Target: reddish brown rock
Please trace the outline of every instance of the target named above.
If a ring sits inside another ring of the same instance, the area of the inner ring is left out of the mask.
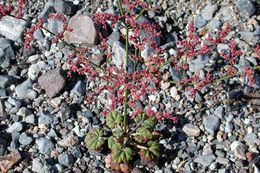
[[[38,82],[42,89],[44,89],[47,95],[51,98],[55,96],[64,88],[65,84],[65,78],[62,76],[61,71],[59,68],[57,69],[51,70],[45,73],[39,77]]]
[[[16,164],[21,160],[21,156],[19,152],[17,151],[13,151],[13,152],[9,154],[4,156],[0,156],[0,169],[2,173],[6,173],[7,172]]]

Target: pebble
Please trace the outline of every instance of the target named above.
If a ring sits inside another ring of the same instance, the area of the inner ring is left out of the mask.
[[[0,60],[1,58],[0,64],[1,68],[5,68],[9,66],[10,65],[10,61],[15,59],[15,57],[13,49],[11,45],[11,42],[9,40],[2,38],[0,38]]]
[[[56,12],[59,13],[63,13],[63,14],[71,16],[71,15],[75,14],[76,10],[76,5],[73,4],[73,2],[62,0],[55,0],[54,2],[54,6],[53,6]]]
[[[20,122],[16,122],[11,125],[11,126],[6,129],[6,132],[11,133],[15,131],[18,132],[22,131],[23,127],[22,123]]]
[[[51,140],[47,138],[41,137],[43,138],[38,139],[36,142],[38,146],[38,149],[41,154],[47,154],[51,152],[55,147]]]
[[[209,155],[199,156],[193,161],[196,163],[198,163],[205,167],[207,167],[217,158],[213,155],[215,154],[207,154]]]
[[[20,145],[21,144],[25,146],[31,144],[31,142],[34,140],[25,133],[22,133],[19,138]]]
[[[209,134],[214,135],[218,128],[219,128],[220,124],[220,119],[216,116],[209,115],[211,116],[204,117],[203,120],[203,124],[206,130]]]
[[[51,98],[55,96],[60,93],[60,91],[64,88],[65,84],[65,79],[61,73],[61,71],[58,67],[57,69],[51,70],[45,73],[38,78],[38,82],[41,87],[42,88],[43,88],[48,96],[49,97]]]
[[[198,126],[191,124],[186,124],[182,129],[185,133],[186,134],[189,136],[195,136],[196,137],[200,135],[200,128],[199,130]]]
[[[49,164],[42,158],[34,158],[32,162],[32,171],[36,173],[49,173],[50,168],[51,168]]]
[[[33,82],[32,81],[31,79],[28,79],[26,80],[22,83],[16,86],[15,91],[16,95],[20,98],[29,98],[30,95],[28,94],[31,92],[33,92],[32,87]]]
[[[64,154],[60,154],[58,157],[58,162],[62,165],[68,167],[72,166],[74,162],[74,159],[72,155],[71,154],[67,154],[63,153]]]
[[[195,27],[199,29],[203,27],[205,25],[206,25],[207,22],[205,18],[204,20],[204,18],[201,14],[197,14],[199,15],[196,15],[194,19],[194,23]]]
[[[235,155],[238,159],[245,160],[246,160],[246,154],[247,146],[239,141],[234,141],[230,146],[231,151],[234,153],[234,157]]]
[[[78,81],[74,87],[70,92],[71,97],[72,95],[76,95],[80,97],[82,97],[83,96],[85,92],[85,88],[86,88],[84,83],[82,81]]]

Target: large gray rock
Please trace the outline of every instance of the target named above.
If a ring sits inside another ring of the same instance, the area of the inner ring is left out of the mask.
[[[0,34],[13,41],[17,41],[21,40],[22,35],[25,30],[27,22],[25,21],[24,20],[9,16],[4,16],[0,21]]]
[[[10,41],[7,40],[3,38],[0,38],[0,66],[3,68],[5,68],[9,66],[10,64],[10,60],[15,59],[15,55],[12,48]],[[0,29],[1,27],[1,22],[0,24]]]
[[[241,12],[246,15],[249,16],[253,15],[255,11],[255,8],[253,4],[250,0],[237,0],[236,3],[236,5]]]
[[[67,41],[69,43],[76,44],[80,44],[84,46],[93,46],[96,44],[97,38],[97,34],[98,32],[95,26],[94,22],[89,16],[85,15],[74,15],[70,20],[68,26],[68,27],[72,29],[72,31],[65,31],[64,35],[65,41]]]
[[[16,86],[15,91],[16,95],[20,98],[26,98],[33,99],[35,98],[37,94],[36,91],[35,92],[32,88],[32,80],[28,79],[27,80],[20,84]]]
[[[64,88],[65,84],[65,79],[61,73],[61,71],[58,67],[57,69],[51,70],[45,73],[38,78],[38,82],[41,87],[42,88],[44,89],[47,95],[51,98],[55,96]]]

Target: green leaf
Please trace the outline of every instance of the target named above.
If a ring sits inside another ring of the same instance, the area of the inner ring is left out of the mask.
[[[123,130],[119,129],[120,128],[116,128],[112,130],[113,136],[116,137],[122,137],[124,133]]]
[[[137,124],[141,122],[142,120],[142,124],[141,125],[148,129],[152,129],[150,130],[154,129],[157,123],[157,118],[155,116],[149,117],[144,113],[141,113],[134,119]]]
[[[117,148],[116,150],[112,150],[112,154],[111,152],[112,157],[112,161],[113,161],[118,164],[123,162],[127,162],[131,160],[133,155],[133,152],[131,148],[127,147],[123,148]]]
[[[135,135],[135,140],[138,142],[144,143],[148,141],[153,138],[153,136],[150,130],[144,127],[141,127],[137,129]]]
[[[114,136],[110,136],[108,139],[108,148],[112,150],[119,148],[121,148],[121,144],[115,141],[116,140],[112,137]]]
[[[97,151],[101,149],[105,142],[105,140],[103,136],[104,133],[102,129],[100,128],[93,128],[93,129],[89,131],[89,132],[86,136],[85,141],[87,148],[91,150],[95,150]]]
[[[140,157],[144,160],[145,160],[149,161],[154,160],[160,156],[160,147],[158,141],[149,141],[148,144],[148,148],[146,149],[141,149],[140,153]]]
[[[109,128],[113,129],[112,128],[116,127],[116,125],[120,125],[123,121],[123,117],[122,116],[119,112],[115,111],[111,112],[110,112],[106,119],[106,124]]]

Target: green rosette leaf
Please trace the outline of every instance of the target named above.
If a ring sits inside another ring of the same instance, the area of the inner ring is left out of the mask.
[[[121,124],[123,122],[123,118],[121,114],[119,112],[115,111],[111,112],[110,112],[106,118],[106,124],[109,128],[113,129],[112,128],[116,127],[116,126]]]
[[[103,136],[104,134],[103,130],[100,128],[92,128],[94,129],[90,130],[88,134],[86,135],[85,140],[86,145],[88,149],[98,151],[101,149],[105,142],[105,140]]]

